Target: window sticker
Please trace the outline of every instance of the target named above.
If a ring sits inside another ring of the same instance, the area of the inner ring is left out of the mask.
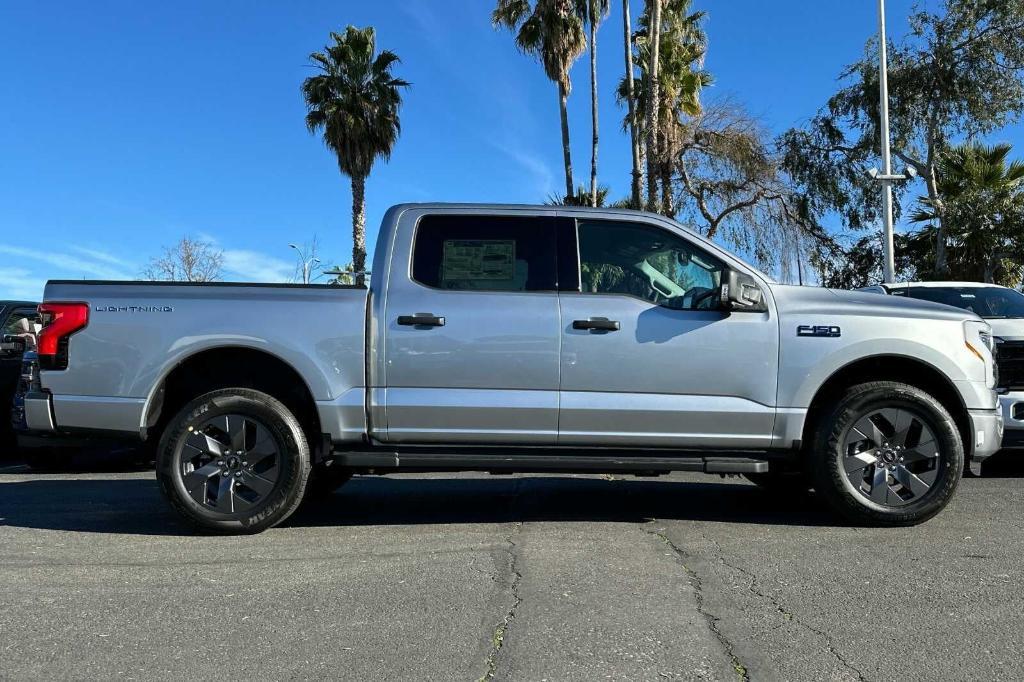
[[[446,240],[444,243],[442,273],[442,280],[513,280],[515,271],[515,240]]]

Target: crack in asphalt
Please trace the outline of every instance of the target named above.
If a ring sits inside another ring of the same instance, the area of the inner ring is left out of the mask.
[[[509,570],[511,575],[511,579],[509,588],[513,598],[513,602],[493,631],[491,639],[491,649],[485,660],[486,672],[479,678],[479,682],[486,682],[493,679],[497,669],[498,657],[508,630],[522,601],[518,591],[523,576],[518,569],[518,561],[516,551],[515,535],[522,530],[523,522],[516,522],[515,530],[506,537]]]
[[[703,585],[701,578],[686,563],[687,554],[665,535],[663,529],[659,530],[643,529],[646,533],[657,538],[671,549],[675,555],[677,561],[681,566],[695,592],[695,600],[697,611],[705,620],[710,630],[723,647],[725,652],[739,678],[745,682],[749,682],[750,676],[748,669],[740,660],[734,650],[734,645],[721,630],[719,626],[720,618],[707,611],[704,604]]]
[[[836,648],[830,635],[802,621],[797,615],[785,608],[777,598],[761,589],[756,574],[729,561],[725,557],[720,544],[715,539],[708,536],[701,530],[701,535],[715,547],[718,561],[722,564],[746,576],[750,581],[747,587],[749,592],[770,602],[785,620],[793,623],[819,636],[824,642],[828,650],[840,664],[855,674],[860,682],[869,682],[863,672],[848,661]]]

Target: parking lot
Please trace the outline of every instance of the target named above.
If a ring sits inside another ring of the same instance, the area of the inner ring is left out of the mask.
[[[39,475],[18,464],[0,466],[0,678],[296,678],[514,680],[615,679],[1018,679],[1024,674],[1022,481],[1020,468],[1011,462],[994,477],[965,480],[949,509],[922,527],[884,530],[840,526],[813,498],[778,500],[742,480],[680,474],[654,479],[584,476],[404,475],[384,478],[358,477],[324,503],[304,508],[284,526],[254,537],[204,537],[189,533],[165,507],[149,470]]]

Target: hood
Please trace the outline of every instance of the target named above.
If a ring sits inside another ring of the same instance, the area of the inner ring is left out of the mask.
[[[994,336],[1010,340],[1024,340],[1024,319],[1017,318],[1011,319],[1002,319],[994,318],[985,320],[992,326]]]
[[[922,300],[891,296],[877,293],[831,289],[816,287],[771,284],[773,294],[782,312],[791,312],[888,317],[896,317],[904,319],[919,319],[961,321],[982,319],[970,311]]]

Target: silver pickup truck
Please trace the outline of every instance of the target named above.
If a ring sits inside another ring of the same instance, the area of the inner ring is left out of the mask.
[[[947,504],[964,470],[998,450],[1003,430],[994,381],[991,328],[973,313],[927,302],[780,284],[693,232],[660,216],[628,211],[549,207],[412,204],[390,208],[380,229],[369,287],[52,281],[46,286],[38,373],[24,400],[26,426],[35,431],[111,432],[154,443],[160,485],[171,505],[197,526],[221,532],[256,532],[282,522],[312,491],[332,489],[354,474],[417,471],[620,472],[647,475],[673,471],[743,474],[760,485],[785,490],[811,489],[856,524],[908,525],[930,518]]]

